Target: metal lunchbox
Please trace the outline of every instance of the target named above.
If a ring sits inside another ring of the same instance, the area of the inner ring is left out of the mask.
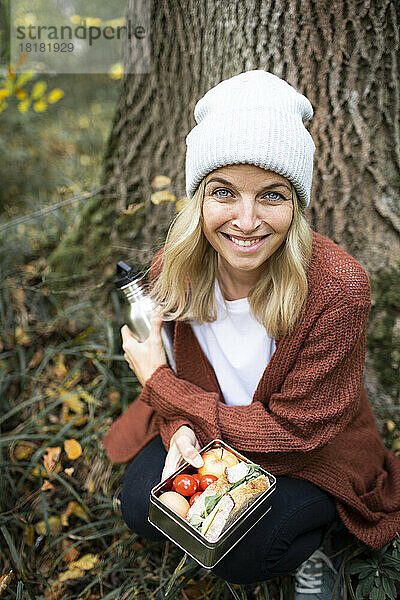
[[[169,490],[173,479],[179,474],[189,469],[195,472],[195,468],[185,461],[172,475],[152,489],[150,495],[150,505],[148,521],[201,565],[206,568],[212,568],[243,538],[254,525],[271,510],[270,498],[276,487],[276,478],[270,473],[260,467],[263,474],[269,479],[270,487],[251,503],[248,507],[220,536],[215,542],[210,542],[194,527],[187,521],[159,500],[159,496],[165,491]],[[251,463],[251,461],[220,439],[215,439],[200,450],[200,454],[215,448],[222,448],[230,451],[239,459],[247,463]]]

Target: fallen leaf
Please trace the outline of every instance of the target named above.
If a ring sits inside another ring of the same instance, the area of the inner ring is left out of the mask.
[[[394,440],[391,446],[391,450],[393,451],[397,451],[400,450],[400,438],[398,438]]]
[[[55,466],[58,461],[61,451],[61,447],[48,447],[45,451],[43,458],[43,464],[46,470],[47,469],[49,472],[53,471]]]
[[[34,542],[34,528],[32,524],[26,525],[25,532],[27,543],[30,546],[32,546]]]
[[[72,476],[72,473],[73,475],[75,469],[73,468],[75,467],[68,467],[70,468],[65,468],[64,471],[68,476]]]
[[[151,202],[156,205],[160,204],[161,203],[171,202],[175,202],[176,198],[175,194],[174,194],[167,190],[161,190],[163,191],[158,191],[151,194]]]
[[[60,528],[61,530],[61,519],[58,517],[54,516],[50,516],[48,520],[49,527],[51,533],[56,533]],[[40,535],[45,535],[47,534],[46,525],[45,521],[43,520],[36,523],[35,528],[36,532]]]
[[[140,202],[142,203],[135,203],[129,204],[127,208],[121,210],[121,213],[126,216],[131,216],[133,215],[145,206],[144,202]]]
[[[41,490],[44,491],[52,489],[54,489],[54,485],[47,480],[46,480],[41,487]]]
[[[83,576],[85,572],[94,568],[98,564],[99,560],[97,555],[90,554],[86,554],[80,559],[76,561],[71,562],[67,570],[59,575],[58,580],[61,581],[65,581],[71,579],[76,579]]]
[[[36,350],[34,354],[28,364],[28,368],[32,369],[38,366],[42,360],[44,355],[43,350]]]
[[[18,324],[15,329],[15,340],[18,345],[26,346],[30,346],[31,344],[31,338],[27,332],[20,326]]]
[[[59,354],[56,359],[55,361],[55,365],[53,371],[55,375],[58,379],[62,379],[67,375],[68,371],[65,365],[65,357],[63,354]]]
[[[69,524],[69,516],[72,514],[88,522],[88,518],[87,514],[77,501],[69,501],[67,508],[61,515],[61,522],[64,527],[67,527]]]
[[[166,187],[170,185],[171,184],[171,180],[168,176],[160,175],[159,175],[154,177],[151,183],[151,187],[154,189],[158,190]]]
[[[62,560],[69,563],[75,561],[79,555],[79,551],[73,546],[73,542],[69,540],[65,539],[62,542],[62,551],[66,553],[63,554]]]
[[[34,446],[27,442],[21,442],[14,448],[13,453],[14,457],[18,460],[23,460],[31,456],[34,450]]]
[[[66,581],[72,579],[77,579],[83,576],[84,575],[84,571],[83,570],[78,568],[79,567],[73,567],[71,562],[70,567],[64,572],[60,573],[58,577],[58,580],[62,582],[62,581]]]
[[[33,476],[38,477],[40,475],[45,478],[51,478],[53,472],[54,473],[58,474],[61,470],[62,472],[62,467],[58,462],[57,464],[53,469],[52,471],[49,471],[42,466],[40,468],[37,466],[33,468],[31,472]]]
[[[71,440],[65,440],[64,444],[64,448],[67,455],[70,460],[74,460],[78,458],[78,457],[82,455],[82,449],[80,444],[77,440],[73,439],[69,439]]]
[[[60,394],[63,399],[63,405],[65,405],[76,414],[82,414],[84,411],[84,403],[80,400],[80,396],[79,392],[72,392],[65,390],[60,390]]]
[[[79,560],[74,562],[73,565],[85,571],[93,569],[98,563],[99,559],[97,555],[90,553],[88,553],[80,558]]]
[[[113,405],[119,402],[120,397],[120,393],[117,391],[111,391],[108,395],[108,397],[110,401],[111,404]]]

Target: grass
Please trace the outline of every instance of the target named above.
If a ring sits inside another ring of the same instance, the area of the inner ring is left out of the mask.
[[[125,465],[111,465],[102,447],[101,438],[113,419],[126,409],[139,390],[138,384],[122,357],[117,317],[113,320],[91,303],[79,301],[79,283],[73,276],[48,279],[47,258],[63,236],[78,218],[79,206],[61,208],[42,218],[7,229],[0,239],[0,594],[6,600],[130,599],[291,600],[294,582],[289,577],[251,586],[231,585],[210,573],[205,573],[172,543],[152,543],[131,533],[122,520],[116,499]],[[111,118],[106,98],[101,97],[90,81],[87,87],[87,116],[71,91],[65,99],[69,103],[64,110],[47,115],[46,127],[42,127],[41,151],[49,138],[59,140],[61,161],[53,165],[57,175],[64,173],[71,192],[75,193],[98,184],[101,147],[106,138],[105,132],[94,131],[96,125]],[[376,553],[350,538],[342,570],[345,586],[345,599],[397,598],[400,561],[397,540]],[[400,451],[399,427],[393,422],[384,439],[386,445]],[[22,209],[12,200],[3,207],[7,218],[16,218]],[[59,309],[60,289],[73,291],[69,308]],[[36,194],[25,197],[24,214],[38,209]],[[55,189],[52,196],[43,195],[42,206],[58,201],[60,192]],[[72,454],[65,443],[71,440],[78,444],[83,453]],[[117,316],[122,311],[115,293],[111,301]],[[62,145],[67,127],[72,146]],[[32,188],[29,183],[18,192]],[[85,163],[76,160],[85,155]],[[11,120],[10,140],[14,126]]]
[[[0,428],[0,573],[7,574],[12,570],[12,577],[7,586],[3,578],[3,597],[7,599],[62,600],[81,598],[86,600],[149,598],[170,600],[185,598],[252,600],[291,600],[293,592],[293,581],[287,578],[250,586],[231,585],[210,573],[205,573],[174,544],[149,542],[131,533],[122,520],[116,499],[125,465],[111,465],[101,445],[101,438],[114,418],[127,407],[140,388],[121,355],[118,323],[109,319],[89,302],[79,303],[61,311],[44,275],[47,263],[40,252],[29,256],[25,247],[18,271],[6,261],[10,243],[15,248],[24,248],[17,238],[35,239],[36,225],[23,231],[7,238],[0,250],[1,283],[0,292],[0,391],[1,405]],[[378,581],[378,589],[396,590],[400,561],[396,540],[379,552],[372,552],[350,537],[342,574],[345,581],[346,598],[374,598],[374,592],[365,596],[356,595],[360,581]],[[65,443],[69,439],[79,443],[83,453],[76,457],[69,455]],[[395,425],[383,441],[389,446],[399,437]],[[61,224],[49,215],[46,230],[51,231]],[[116,295],[113,300],[117,315],[120,311],[119,301]]]
[[[2,597],[53,600],[79,598],[94,600],[98,598],[274,598],[267,586],[232,586],[209,573],[207,577],[199,573],[199,567],[172,543],[160,544],[148,542],[131,533],[122,520],[116,499],[125,465],[111,465],[101,445],[101,438],[115,416],[125,409],[138,391],[138,384],[120,353],[119,324],[111,321],[89,302],[78,304],[60,312],[52,292],[43,281],[44,259],[39,257],[21,265],[18,272],[8,270],[4,259],[8,249],[3,247],[3,272],[0,299],[1,372],[0,377],[1,414],[0,419],[1,480],[0,493],[0,574],[14,573]],[[65,444],[66,440],[76,440],[84,451],[76,459],[67,455]],[[48,458],[53,454],[57,457],[52,465]]]

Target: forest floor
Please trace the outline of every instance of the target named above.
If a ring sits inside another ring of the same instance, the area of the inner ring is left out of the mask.
[[[44,600],[181,599],[291,600],[294,582],[289,577],[251,586],[229,585],[209,571],[205,573],[173,543],[151,543],[131,533],[123,521],[116,499],[125,465],[112,465],[106,456],[100,440],[112,421],[124,410],[138,393],[139,385],[122,357],[118,318],[110,319],[89,301],[81,301],[77,289],[74,300],[62,305],[59,298],[75,288],[71,277],[48,280],[47,259],[63,235],[79,218],[79,208],[66,207],[3,230],[0,239],[0,593],[7,600]],[[343,569],[348,598],[395,598],[400,563],[396,540],[381,551],[374,553],[351,539]],[[70,176],[71,193],[87,190],[87,182],[78,186],[88,162],[100,159],[106,137],[94,142],[91,117],[75,114],[72,89],[69,111],[55,115],[53,121],[64,134],[72,121],[77,123],[79,137],[85,129],[87,136],[74,143],[69,139],[69,151],[62,153],[63,160],[71,162],[73,152],[87,158],[79,163],[79,177]],[[60,198],[51,194],[40,202],[33,196],[16,209],[12,203],[6,209],[0,228],[10,219],[15,219]],[[399,430],[394,423],[389,425],[383,442],[389,447],[398,439]],[[103,103],[89,99],[97,119]],[[371,592],[360,589],[361,578],[371,582]],[[95,170],[90,182],[95,187],[100,173]],[[118,299],[114,296],[115,314],[120,314]],[[22,191],[29,188],[29,182],[23,182]],[[47,132],[54,139],[54,130],[50,127]],[[374,586],[383,592],[375,596]],[[12,127],[19,118],[16,112]],[[57,168],[62,171],[62,161]]]

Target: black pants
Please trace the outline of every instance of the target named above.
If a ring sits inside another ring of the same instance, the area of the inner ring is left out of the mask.
[[[333,499],[330,495],[309,482],[284,476],[277,476],[276,490],[272,495],[272,508],[250,531],[212,570],[215,574],[232,583],[250,584],[291,573],[319,547],[327,530],[335,519],[339,520]],[[132,531],[150,540],[165,541],[167,538],[148,522],[149,498],[151,488],[159,483],[166,456],[166,452],[160,437],[156,436],[133,460],[123,478],[120,496],[123,518]]]

